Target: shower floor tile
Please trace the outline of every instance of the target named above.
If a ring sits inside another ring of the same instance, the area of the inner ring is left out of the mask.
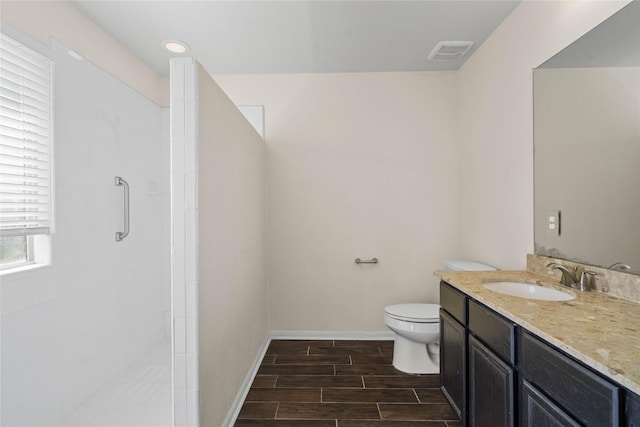
[[[235,424],[238,427],[263,425],[294,426],[368,427],[402,427],[406,426],[441,427],[458,427],[461,423],[439,388],[439,375],[409,375],[396,370],[392,365],[393,341],[291,340],[272,340]]]
[[[170,340],[166,339],[152,349],[148,353],[125,370],[120,377],[114,379],[88,399],[62,422],[58,427],[170,427],[172,422],[171,369],[171,351]]]

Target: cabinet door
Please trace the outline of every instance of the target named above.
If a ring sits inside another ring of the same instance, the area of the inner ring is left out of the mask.
[[[469,337],[469,426],[486,427],[514,426],[514,398],[513,369],[501,360],[472,336]]]
[[[466,389],[465,385],[466,381],[465,369],[466,363],[466,332],[464,327],[441,309],[440,314],[440,360],[441,382],[442,390],[452,406],[463,421],[463,425],[465,425]]]
[[[521,427],[577,427],[581,426],[553,402],[541,393],[533,386],[523,379],[521,391],[521,405],[520,416],[522,420]]]
[[[640,396],[627,390],[625,409],[625,422],[622,424],[626,427],[640,426]]]

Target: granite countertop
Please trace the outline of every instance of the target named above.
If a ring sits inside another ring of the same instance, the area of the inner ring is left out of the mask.
[[[640,304],[618,298],[599,292],[582,292],[559,285],[548,277],[524,271],[499,271],[463,272],[450,272],[436,271],[435,274],[453,286],[543,339],[549,342],[614,381],[640,395]],[[568,292],[577,295],[575,299],[567,301],[546,301],[523,299],[494,292],[484,288],[481,284],[496,281],[509,281],[534,283]]]

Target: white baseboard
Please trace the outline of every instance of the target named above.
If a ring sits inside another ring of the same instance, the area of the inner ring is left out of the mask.
[[[273,330],[269,332],[269,339],[287,339],[310,340],[394,340],[394,335],[392,331],[308,331],[286,330]]]
[[[245,379],[239,390],[223,423],[223,427],[230,427],[234,425],[255,377],[268,348],[271,340],[269,334],[267,334]]]
[[[224,421],[223,426],[228,427],[233,426],[236,421],[248,393],[272,339],[313,340],[394,340],[394,333],[390,331],[353,331],[349,332],[339,331],[296,331],[282,330],[280,331],[269,331],[237,395]]]

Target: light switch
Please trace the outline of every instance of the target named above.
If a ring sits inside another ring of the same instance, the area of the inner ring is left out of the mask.
[[[561,213],[558,209],[557,211],[546,211],[546,216],[547,220],[546,222],[547,230],[547,234],[556,236],[560,236],[561,232]]]

